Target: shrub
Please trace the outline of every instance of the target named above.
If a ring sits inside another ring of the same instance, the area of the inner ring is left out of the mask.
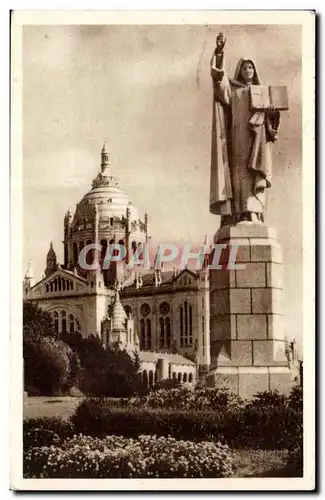
[[[302,386],[294,386],[291,391],[289,396],[288,401],[290,407],[296,410],[303,411],[303,390]]]
[[[226,442],[233,447],[247,446],[256,448],[273,449],[291,448],[300,435],[302,427],[302,414],[286,405],[273,406],[269,405],[260,405],[260,399],[255,407],[253,403],[240,408],[217,409],[205,407],[198,410],[183,408],[159,408],[141,407],[137,404],[133,406],[129,403],[126,407],[122,401],[118,406],[106,399],[93,399],[89,398],[81,402],[72,417],[76,432],[88,435],[102,437],[109,434],[124,435],[130,437],[136,437],[142,434],[147,433],[163,436],[170,435],[178,439],[199,440],[207,439],[216,441],[221,440]]]
[[[63,390],[61,389],[66,386],[68,382],[70,374],[70,364],[68,355],[62,348],[59,343],[49,337],[37,340],[30,338],[24,339],[24,381],[25,387],[34,387],[38,389],[41,395],[52,395]]]
[[[29,478],[37,477],[48,478],[172,478],[184,477],[189,478],[198,478],[207,477],[211,478],[230,477],[233,472],[231,454],[227,446],[219,443],[204,442],[196,443],[185,441],[178,441],[171,437],[160,437],[143,435],[135,439],[129,439],[124,437],[110,436],[101,440],[82,436],[75,437],[64,442],[59,446],[46,446],[28,449],[24,455],[24,477]]]
[[[177,380],[179,379],[164,379],[160,381],[157,382],[153,387],[149,389],[148,393],[156,392],[162,390],[180,389],[181,387],[181,383]]]
[[[151,391],[146,398],[133,399],[130,403],[135,406],[144,406],[148,408],[159,408],[202,411],[205,410],[218,410],[222,411],[229,410],[238,410],[243,406],[243,402],[238,396],[226,389],[208,388],[197,388],[193,389],[186,387],[177,387],[175,388],[162,388],[157,390]]]
[[[23,443],[24,451],[32,447],[39,447],[45,445],[49,445],[56,444],[65,439],[73,436],[74,430],[71,421],[53,417],[49,418],[45,417],[46,418],[35,418],[24,420],[23,425]]]
[[[137,356],[131,357],[128,352],[124,350],[105,348],[98,337],[91,336],[87,338],[83,338],[77,334],[73,335],[62,335],[60,339],[69,344],[69,345],[80,361],[80,366],[81,370],[78,374],[78,384],[81,391],[86,395],[98,397],[102,396],[113,397],[131,397],[139,388],[140,381],[139,372],[140,364]]]

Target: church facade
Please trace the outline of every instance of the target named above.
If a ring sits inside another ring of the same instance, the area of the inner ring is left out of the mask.
[[[176,378],[184,383],[195,384],[210,366],[209,313],[209,274],[206,268],[196,272],[186,269],[182,271],[166,271],[157,263],[149,269],[139,265],[131,271],[126,271],[126,266],[132,255],[139,251],[139,246],[149,243],[148,213],[141,219],[136,210],[120,187],[118,178],[112,173],[108,152],[105,144],[102,149],[100,171],[92,183],[91,189],[77,205],[73,218],[70,210],[65,214],[63,226],[64,234],[64,262],[59,264],[52,241],[46,259],[46,265],[43,278],[35,284],[31,263],[26,273],[23,284],[23,301],[33,301],[51,314],[57,332],[80,332],[83,336],[98,335],[105,346],[118,346],[139,354],[144,379],[150,384],[165,378]],[[111,262],[108,267],[104,265],[107,248],[116,243],[126,248],[124,260]],[[102,251],[97,254],[94,249],[87,252],[85,259],[87,266],[80,265],[80,255],[85,246],[99,242]],[[86,269],[96,261],[98,269]]]

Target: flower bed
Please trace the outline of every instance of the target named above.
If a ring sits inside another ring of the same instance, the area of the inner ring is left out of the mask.
[[[55,445],[29,448],[24,454],[24,477],[29,478],[155,478],[176,478],[180,477],[195,478],[218,478],[231,476],[233,472],[231,452],[227,446],[220,443],[206,442],[195,443],[190,441],[178,441],[171,437],[159,437],[142,435],[135,439],[118,436],[108,436],[102,439],[79,435],[64,441],[58,446]]]

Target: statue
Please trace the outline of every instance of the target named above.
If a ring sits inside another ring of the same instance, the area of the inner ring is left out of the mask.
[[[276,140],[280,121],[280,111],[269,104],[259,111],[252,107],[252,89],[262,89],[260,81],[255,63],[250,59],[240,59],[237,65],[234,78],[229,78],[226,72],[224,57],[225,40],[222,33],[217,36],[216,45],[211,61],[211,75],[213,82],[213,112],[211,164],[210,212],[221,216],[221,225],[234,225],[242,221],[249,221],[255,223],[264,223],[266,189],[271,186],[272,172],[271,145]],[[273,87],[281,90],[286,87]],[[288,109],[284,107],[279,109]]]

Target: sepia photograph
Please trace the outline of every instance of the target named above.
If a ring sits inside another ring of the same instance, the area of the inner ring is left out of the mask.
[[[13,11],[11,21],[11,242],[12,250],[11,363],[11,488],[23,490],[291,490],[312,490],[315,486],[315,317],[314,308],[315,154],[314,137],[315,115],[315,13],[311,11],[200,11],[176,12]]]

